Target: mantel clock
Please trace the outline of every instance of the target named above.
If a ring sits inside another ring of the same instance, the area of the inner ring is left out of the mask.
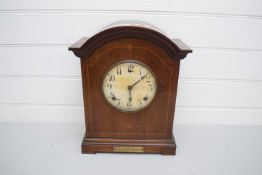
[[[176,99],[180,60],[186,57],[192,50],[179,39],[170,39],[161,33],[148,27],[134,26],[130,25],[113,27],[102,31],[89,38],[83,38],[68,48],[81,60],[82,79],[86,132],[82,144],[82,153],[112,152],[159,153],[165,155],[174,155],[176,152],[176,146],[173,134],[173,123]]]

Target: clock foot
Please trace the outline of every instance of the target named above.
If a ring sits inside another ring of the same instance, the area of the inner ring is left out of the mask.
[[[162,153],[160,154],[165,155],[176,155],[176,147],[170,147],[172,148],[167,148],[163,149]]]
[[[174,138],[168,139],[140,139],[142,140],[134,139],[123,139],[101,138],[88,138],[85,136],[82,143],[81,148],[82,146],[82,153],[88,154],[105,153],[156,153],[164,155],[175,155],[176,153],[176,146]]]
[[[86,150],[82,148],[82,154],[96,154],[96,151],[92,151]]]

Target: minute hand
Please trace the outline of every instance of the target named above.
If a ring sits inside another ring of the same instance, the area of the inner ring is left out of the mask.
[[[147,74],[149,74],[149,72],[143,76],[137,81],[132,85],[128,87],[131,89],[134,87],[132,86],[134,86],[146,77]]]

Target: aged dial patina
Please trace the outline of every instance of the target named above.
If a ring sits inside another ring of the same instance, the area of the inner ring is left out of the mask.
[[[103,91],[106,101],[113,106],[118,109],[125,112],[132,112],[140,110],[148,106],[153,99],[156,93],[157,85],[156,79],[153,72],[148,68],[141,63],[135,62],[129,61],[131,62],[122,62],[115,65],[105,74],[103,81]]]

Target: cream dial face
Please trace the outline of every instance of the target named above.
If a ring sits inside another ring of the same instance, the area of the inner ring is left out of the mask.
[[[105,74],[102,87],[105,98],[107,102],[116,108],[122,111],[127,112],[132,112],[140,110],[148,106],[153,99],[156,93],[157,85],[156,79],[152,71],[141,63],[135,62],[129,61],[131,62],[121,62],[115,65]]]

